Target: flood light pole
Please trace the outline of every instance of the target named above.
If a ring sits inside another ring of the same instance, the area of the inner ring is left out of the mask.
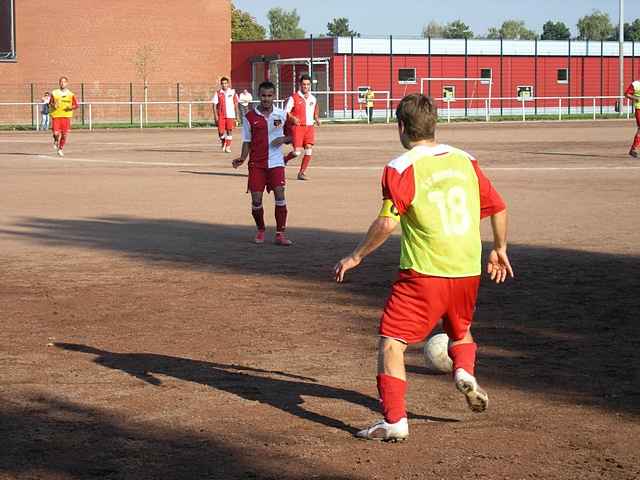
[[[620,104],[619,113],[621,117],[623,114],[624,92],[624,0],[619,0],[619,90]]]

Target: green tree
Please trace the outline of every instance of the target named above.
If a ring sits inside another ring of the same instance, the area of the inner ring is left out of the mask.
[[[526,28],[524,21],[511,19],[504,21],[500,28],[493,27],[488,30],[487,38],[493,39],[502,38],[507,39],[532,40],[538,37],[536,33]]]
[[[569,29],[565,23],[558,21],[557,23],[550,20],[543,25],[543,32],[541,36],[541,40],[566,40],[570,39],[571,34]]]
[[[296,9],[288,11],[278,7],[269,10],[267,14],[270,23],[269,26],[270,39],[299,39],[305,37],[305,31],[299,27],[300,18]]]
[[[579,33],[578,40],[606,40],[611,37],[614,32],[614,28],[608,14],[595,9],[591,15],[586,15],[580,18],[577,24]]]
[[[331,22],[327,23],[327,29],[328,31],[327,36],[331,37],[350,36],[361,36],[358,32],[351,30],[349,24],[349,20],[343,16],[338,18],[334,18]]]
[[[640,41],[640,19],[636,19],[633,23],[630,24],[625,22],[624,27],[624,41]],[[614,27],[614,31],[608,40],[618,41],[619,33],[619,26]]]
[[[629,41],[640,41],[640,18],[636,18],[631,24],[627,33],[626,27],[625,29],[625,39]]]
[[[473,33],[470,28],[470,27],[460,20],[455,20],[445,25],[443,33],[443,37],[448,39],[473,38]]]
[[[256,19],[246,12],[236,8],[232,3],[231,6],[231,16],[232,36],[232,40],[261,40],[265,39],[266,33],[266,29],[256,21]]]
[[[434,19],[427,24],[423,28],[422,33],[423,37],[428,38],[428,37],[435,38],[444,38],[444,34],[445,28],[442,24],[438,23]]]

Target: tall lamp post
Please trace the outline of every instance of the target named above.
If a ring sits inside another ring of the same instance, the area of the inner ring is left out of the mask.
[[[623,115],[624,93],[624,0],[619,0],[619,88],[620,106],[619,111],[621,117]]]

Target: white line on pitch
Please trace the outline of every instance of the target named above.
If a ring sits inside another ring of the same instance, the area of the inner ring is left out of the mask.
[[[56,156],[42,155],[36,155],[37,158],[47,159],[67,162],[90,163],[115,164],[137,165],[146,166],[165,166],[172,167],[195,166],[206,167],[207,165],[200,163],[180,163],[158,162],[129,161],[121,160],[108,160],[76,158],[67,158],[69,157],[61,158]]]

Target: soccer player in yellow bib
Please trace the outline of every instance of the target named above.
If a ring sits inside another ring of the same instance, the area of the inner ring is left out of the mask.
[[[64,156],[63,149],[66,143],[71,127],[71,120],[73,115],[73,111],[79,107],[74,93],[67,88],[68,82],[68,78],[64,76],[59,79],[59,88],[52,91],[50,102],[50,115],[52,119],[52,128],[54,147],[60,157]]]
[[[638,158],[640,155],[640,112],[640,81],[636,80],[630,84],[625,92],[625,97],[632,101],[635,109],[635,116],[637,128],[633,143],[629,152],[630,157]]]
[[[390,162],[385,168],[382,180],[383,202],[378,218],[371,225],[365,237],[352,253],[338,262],[334,270],[336,281],[342,282],[347,271],[355,267],[369,254],[382,245],[400,222],[402,228],[400,270],[384,309],[379,329],[380,339],[377,383],[384,418],[356,434],[361,438],[395,441],[404,439],[409,435],[404,395],[407,387],[403,353],[408,345],[422,341],[429,335],[440,319],[450,339],[449,355],[453,361],[454,384],[463,393],[472,412],[482,412],[488,407],[488,397],[475,378],[476,345],[470,331],[481,273],[481,252],[480,219],[490,216],[494,237],[494,247],[489,256],[487,270],[492,280],[500,284],[513,273],[507,254],[506,232],[507,216],[505,203],[478,166],[477,160],[464,151],[436,142],[435,133],[437,114],[433,99],[421,94],[411,94],[402,99],[396,112],[401,143],[409,151]]]

